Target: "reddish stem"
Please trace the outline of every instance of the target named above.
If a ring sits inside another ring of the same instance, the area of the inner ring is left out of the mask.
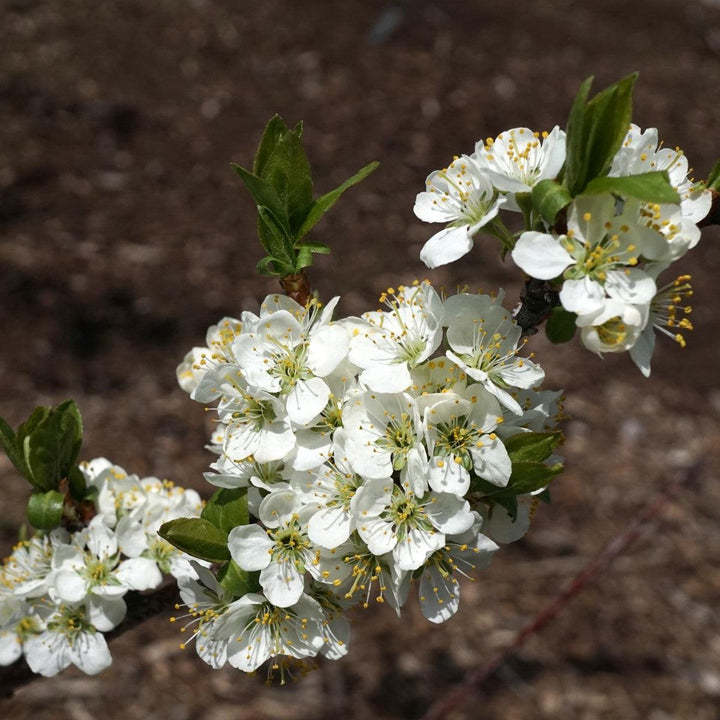
[[[305,307],[312,297],[312,292],[310,284],[304,269],[299,273],[290,275],[280,278],[280,283],[283,289],[284,293],[304,307]]]

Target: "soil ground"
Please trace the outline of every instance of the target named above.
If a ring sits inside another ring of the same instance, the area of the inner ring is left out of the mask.
[[[228,163],[248,164],[265,122],[276,111],[291,123],[302,119],[319,192],[329,189],[375,158],[382,167],[345,197],[316,231],[335,251],[313,267],[312,280],[324,298],[340,293],[345,315],[373,308],[382,289],[428,275],[436,285],[505,288],[510,303],[519,296],[521,275],[481,242],[463,262],[427,273],[417,255],[433,228],[414,219],[411,205],[428,172],[473,149],[475,141],[519,124],[542,130],[563,123],[580,80],[593,73],[598,88],[639,69],[634,120],[658,127],[667,145],[683,147],[702,179],[720,154],[720,8],[715,0],[548,0],[525,2],[440,0],[236,3],[229,0],[4,0],[0,13],[0,414],[15,426],[36,406],[76,398],[87,424],[83,458],[105,455],[134,473],[167,477],[210,494],[201,476],[208,463],[205,413],[175,385],[175,366],[215,320],[256,306],[275,285],[253,273],[260,251],[254,233],[254,208]],[[567,390],[566,472],[555,485],[553,505],[541,507],[526,539],[503,550],[474,583],[464,583],[460,613],[443,627],[427,624],[412,601],[400,621],[386,607],[355,613],[351,653],[340,662],[326,662],[297,684],[271,688],[230,668],[215,672],[198,660],[164,619],[148,623],[113,643],[114,666],[96,678],[73,671],[26,687],[2,709],[3,717],[81,720],[88,718],[258,719],[271,718],[416,718],[472,669],[492,656],[681,470],[702,461],[690,482],[643,537],[453,716],[486,720],[720,719],[720,385],[719,231],[712,227],[678,268],[695,278],[695,329],[685,350],[661,339],[650,380],[644,380],[626,356],[598,359],[576,345],[555,347],[536,337],[532,349],[548,371],[547,385]],[[1,549],[9,550],[21,521],[27,489],[2,457]]]

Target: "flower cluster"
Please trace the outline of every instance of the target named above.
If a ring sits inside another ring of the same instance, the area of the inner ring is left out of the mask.
[[[197,515],[202,505],[198,494],[152,477],[140,480],[102,457],[80,466],[88,485],[97,491],[96,513],[85,527],[74,532],[59,528],[19,543],[0,568],[0,665],[9,665],[23,655],[32,672],[51,677],[72,664],[89,674],[98,673],[111,664],[111,657],[103,634],[117,627],[126,615],[126,592],[155,589],[161,584],[164,572],[177,577],[193,572],[188,557],[157,536],[157,530],[163,522],[179,517]]]
[[[423,221],[448,223],[448,227],[429,239],[420,256],[430,268],[456,260],[471,250],[473,236],[482,228],[501,239],[517,265],[532,278],[550,282],[558,290],[561,306],[574,316],[584,346],[597,353],[627,351],[646,377],[650,372],[650,362],[655,343],[654,330],[661,330],[682,345],[686,344],[680,331],[693,329],[687,316],[691,309],[685,302],[692,292],[686,275],[658,289],[657,277],[701,239],[698,224],[711,210],[712,193],[688,179],[688,162],[681,150],[662,148],[655,129],[643,130],[632,124],[620,148],[615,153],[606,179],[640,177],[645,173],[665,171],[678,199],[676,203],[645,202],[620,184],[605,192],[595,190],[576,196],[565,208],[565,220],[544,221],[534,209],[530,193],[541,181],[557,179],[566,159],[565,133],[557,127],[541,136],[526,128],[515,128],[477,145],[474,154],[457,158],[446,169],[429,174],[425,191],[418,194],[414,210]],[[513,236],[499,219],[500,210],[523,213],[525,228]]]
[[[313,301],[305,308],[285,296],[269,295],[256,315],[245,311],[239,319],[225,318],[208,330],[206,346],[192,349],[178,368],[179,384],[197,401],[217,404],[217,423],[210,446],[219,454],[205,478],[220,488],[246,488],[250,513],[257,521],[231,528],[226,542],[234,567],[254,578],[247,592],[237,597],[206,568],[179,582],[200,657],[215,668],[227,663],[249,672],[274,656],[338,658],[346,653],[349,630],[343,611],[354,604],[387,603],[399,613],[414,579],[423,613],[431,622],[445,622],[459,609],[459,578],[488,563],[499,544],[516,540],[527,530],[531,509],[561,466],[553,451],[561,436],[550,431],[558,421],[560,393],[538,390],[545,373],[531,358],[521,356],[521,331],[498,297],[462,293],[443,299],[427,281],[383,293],[384,308],[356,317],[331,320],[338,297],[323,307]]]

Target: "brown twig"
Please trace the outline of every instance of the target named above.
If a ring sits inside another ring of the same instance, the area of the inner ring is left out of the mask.
[[[471,693],[478,688],[501,668],[505,663],[525,642],[530,636],[540,630],[558,615],[563,608],[637,539],[660,513],[669,500],[675,497],[681,487],[691,478],[698,475],[699,465],[689,469],[659,493],[655,497],[624,531],[612,539],[599,554],[589,561],[564,590],[553,599],[550,603],[519,631],[510,645],[498,653],[485,665],[466,674],[462,682],[453,688],[430,707],[420,720],[442,720],[468,700]]]
[[[307,305],[312,296],[312,292],[309,280],[304,270],[299,273],[280,278],[280,283],[283,289],[284,293],[304,307]]]
[[[149,619],[163,613],[171,613],[178,598],[178,592],[177,585],[173,582],[162,587],[150,594],[128,593],[125,597],[127,608],[127,615],[121,624],[114,630],[104,635],[108,642],[134,628]],[[32,672],[23,658],[8,667],[0,668],[0,698],[9,698],[21,687],[40,677]]]
[[[528,337],[538,333],[538,326],[547,319],[554,308],[560,306],[559,293],[552,287],[551,282],[529,278],[526,282],[520,298],[519,306],[513,315],[513,319],[522,330],[522,337]]]

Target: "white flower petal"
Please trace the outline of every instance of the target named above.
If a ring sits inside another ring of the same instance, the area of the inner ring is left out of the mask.
[[[289,461],[293,469],[297,471],[307,471],[318,467],[328,460],[332,452],[333,438],[330,432],[319,432],[312,430],[300,430],[295,433],[297,443]]]
[[[411,375],[406,361],[395,364],[376,364],[369,367],[362,372],[359,377],[360,382],[367,386],[372,391],[383,393],[391,393],[402,392],[408,388],[412,383]]]
[[[566,268],[575,262],[570,255],[562,246],[556,237],[548,234],[532,231],[522,233],[511,253],[514,262],[525,272],[532,277],[539,279],[548,280],[558,277]]]
[[[434,623],[443,623],[450,619],[457,611],[459,607],[460,593],[459,582],[451,575],[443,575],[437,566],[431,563],[422,574],[419,586],[419,599],[422,612],[425,618]]]
[[[369,518],[365,520],[358,519],[357,524],[357,529],[358,533],[372,554],[379,556],[391,551],[396,546],[397,538],[393,532],[391,524],[379,518]]]
[[[288,559],[281,561],[273,561],[261,571],[259,581],[268,600],[278,607],[289,607],[297,603],[303,593],[304,587],[303,575],[298,570],[293,561]]]
[[[132,518],[127,514],[119,520],[115,530],[117,538],[119,551],[127,557],[139,557],[148,547],[147,535],[140,522]]]
[[[421,567],[430,555],[443,546],[445,537],[443,533],[435,530],[427,531],[417,527],[412,527],[403,538],[399,539],[393,550],[393,558],[401,570],[411,571]]]
[[[605,284],[605,288],[609,296],[619,299],[626,303],[638,305],[648,303],[652,300],[657,291],[655,281],[639,268],[626,268],[622,270],[613,270],[608,272]]]
[[[373,478],[366,481],[356,492],[351,501],[351,511],[360,521],[366,518],[377,517],[390,502],[393,486],[393,481],[389,478]]]
[[[498,543],[505,544],[513,542],[525,536],[530,524],[528,504],[519,500],[517,508],[517,515],[514,521],[502,506],[495,504],[490,511],[482,513],[484,518],[483,533]]]
[[[350,624],[347,618],[338,613],[326,621],[323,630],[325,643],[319,651],[325,657],[332,660],[339,659],[347,654],[350,635]]]
[[[578,314],[591,316],[602,311],[605,303],[605,294],[601,285],[597,281],[585,276],[577,280],[571,279],[565,281],[559,294],[559,298],[564,308],[570,312]]]
[[[651,359],[654,351],[655,343],[655,334],[652,325],[648,325],[643,331],[633,346],[629,351],[630,357],[645,377],[649,377],[651,373]]]
[[[315,544],[328,549],[333,549],[337,547],[348,539],[352,528],[352,517],[341,507],[321,509],[311,517],[308,523],[308,537]]]
[[[84,633],[76,639],[69,651],[69,655],[71,662],[88,675],[94,675],[101,672],[111,665],[112,661],[111,655],[104,637],[101,633]]]
[[[128,589],[139,591],[147,590],[157,588],[162,582],[162,575],[155,561],[149,558],[142,557],[138,557],[122,561],[116,571],[115,575]]]
[[[314,377],[307,380],[299,380],[288,395],[286,401],[287,413],[291,421],[299,425],[306,425],[316,418],[326,406],[331,393],[326,382],[319,377]]]
[[[312,332],[308,346],[307,365],[314,375],[321,377],[325,377],[334,371],[346,356],[349,348],[349,340],[347,332],[341,325],[334,324],[324,326]]]
[[[88,596],[85,604],[87,611],[89,620],[100,632],[107,632],[115,628],[124,620],[127,610],[125,602],[122,598],[115,598],[101,597],[95,594]]]
[[[0,667],[4,667],[10,665],[20,658],[22,654],[23,648],[21,640],[15,632],[10,632],[5,629],[0,631]]]
[[[441,222],[450,222],[456,218],[456,213],[444,203],[442,204],[438,202],[438,194],[435,192],[424,191],[419,193],[416,198],[413,210],[416,216],[421,220],[432,223]]]
[[[272,559],[270,551],[274,544],[267,534],[260,526],[254,524],[237,527],[231,530],[228,536],[228,548],[233,559],[241,569],[248,571],[261,570],[268,566]]]
[[[472,249],[473,241],[470,232],[470,228],[466,225],[458,227],[447,228],[437,233],[426,242],[421,251],[420,257],[427,267],[432,269],[452,262],[462,257]]]
[[[488,434],[481,437],[482,445],[473,447],[471,451],[475,471],[480,478],[500,487],[507,487],[512,470],[512,463],[504,445],[498,438],[492,439]]]
[[[446,493],[439,493],[434,495],[431,502],[426,505],[425,510],[432,524],[444,533],[455,535],[462,533],[469,529],[475,523],[475,516],[470,509],[469,503],[452,494]]]
[[[439,493],[450,493],[462,498],[468,491],[470,484],[470,474],[462,465],[456,462],[452,456],[442,457],[431,457],[429,469],[429,486],[435,491]]]
[[[91,552],[98,558],[106,558],[114,555],[117,551],[117,539],[114,531],[106,526],[101,516],[96,516],[91,522],[89,526],[87,545]]]
[[[33,673],[48,677],[54,676],[71,664],[68,645],[61,636],[49,631],[45,631],[39,635],[33,635],[24,642],[23,648],[26,660]]]
[[[53,585],[58,597],[65,602],[72,603],[77,603],[84,599],[87,594],[88,590],[86,581],[76,572],[71,570],[63,570],[58,572],[55,576]]]
[[[292,430],[288,424],[284,422],[274,422],[256,434],[256,443],[253,451],[244,456],[242,459],[252,454],[257,462],[261,464],[283,459],[293,448],[295,444],[295,436]]]

